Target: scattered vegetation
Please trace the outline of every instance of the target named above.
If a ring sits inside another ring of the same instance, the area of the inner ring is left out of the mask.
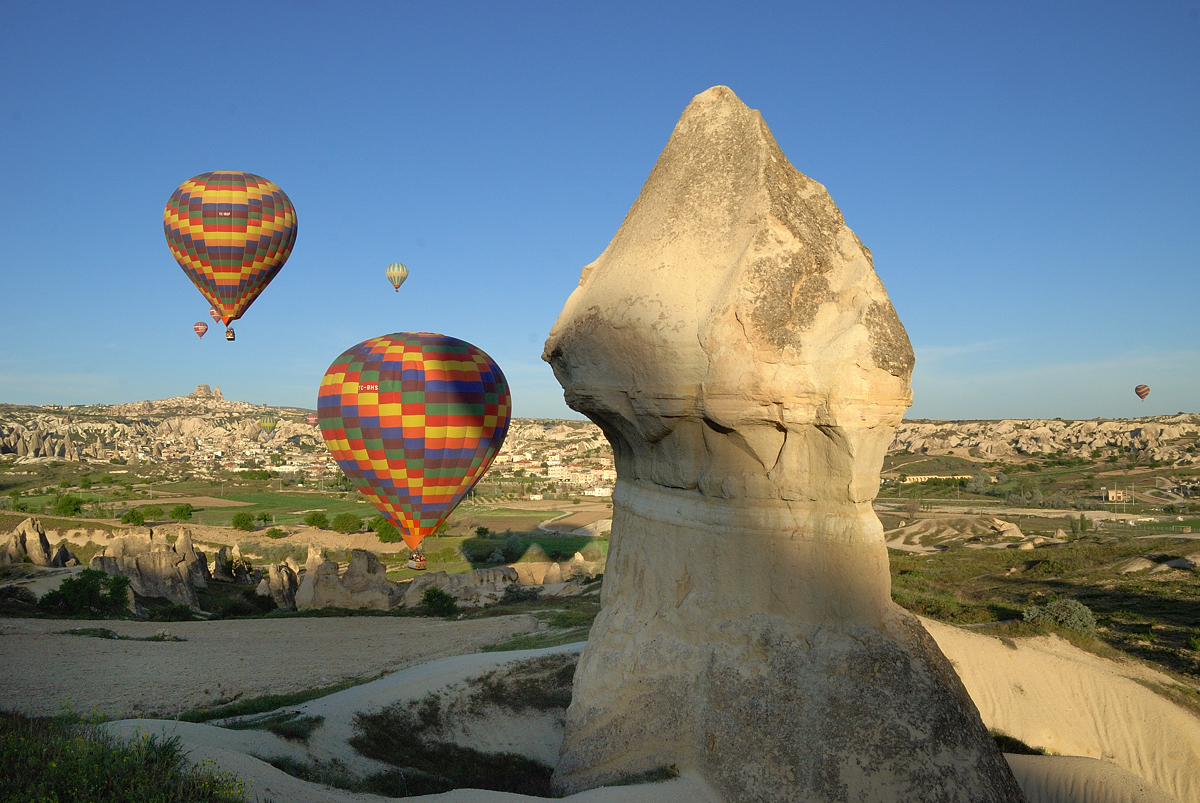
[[[104,618],[123,615],[127,610],[130,580],[120,575],[109,576],[105,572],[94,569],[85,569],[76,575],[64,578],[58,589],[45,593],[38,602],[38,606],[42,611],[62,616],[88,616]]]
[[[121,635],[108,628],[91,627],[93,628],[78,628],[62,631],[62,634],[118,640],[153,642],[182,642],[187,640],[164,631],[161,631],[153,636],[139,637]]]
[[[290,694],[268,695],[240,700],[210,708],[197,709],[179,714],[178,719],[182,721],[200,723],[271,712],[281,708],[294,706],[378,679],[382,675],[372,675],[349,680],[323,687],[310,689]]]
[[[248,792],[238,776],[220,771],[209,765],[193,766],[187,762],[176,738],[161,740],[151,735],[127,742],[108,735],[96,725],[73,722],[64,718],[30,718],[19,714],[0,712],[0,753],[4,758],[4,771],[0,773],[0,799],[8,801],[80,801],[134,803],[195,803],[245,801]]]
[[[285,711],[271,714],[265,717],[223,724],[222,727],[235,730],[265,730],[287,740],[306,743],[313,732],[324,724],[324,717],[304,715],[296,711]]]
[[[1036,625],[1053,625],[1084,634],[1094,634],[1096,629],[1096,622],[1093,613],[1083,604],[1071,599],[1057,599],[1044,606],[1030,606],[1023,610],[1023,621]]]

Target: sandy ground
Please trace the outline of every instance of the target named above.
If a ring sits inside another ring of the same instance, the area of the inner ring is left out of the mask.
[[[164,715],[229,697],[291,691],[389,671],[383,678],[290,708],[327,719],[306,747],[281,740],[269,733],[146,719],[113,724],[120,733],[147,732],[180,737],[195,761],[210,758],[251,782],[256,794],[279,801],[342,801],[379,799],[331,790],[291,778],[252,756],[289,755],[299,760],[336,758],[359,771],[370,771],[375,762],[356,756],[346,744],[354,714],[459,683],[509,660],[548,652],[473,653],[481,646],[533,628],[531,616],[464,621],[359,617],[171,623],[0,620],[0,665],[6,669],[0,706],[40,714],[56,712],[63,703],[133,716]],[[1113,662],[1077,649],[1058,638],[1002,639],[925,620],[925,625],[956,668],[987,725],[1062,756],[1008,758],[1032,803],[1187,803],[1200,800],[1200,719],[1142,685],[1169,682],[1169,678],[1136,662]],[[553,722],[496,722],[490,731],[475,734],[488,749],[508,749],[542,758],[555,755],[562,731]],[[570,799],[592,803],[649,800],[686,803],[716,803],[720,798],[699,779],[686,776],[666,784],[597,790]],[[167,627],[187,642],[135,642],[57,635],[61,630],[91,624],[142,637]],[[501,793],[463,790],[424,799],[460,803],[535,800]]]
[[[396,670],[443,657],[473,652],[514,635],[536,629],[536,619],[522,615],[453,622],[432,618],[402,617],[296,618],[167,623],[9,619],[0,621],[0,665],[9,681],[0,685],[0,707],[39,715],[54,714],[66,707],[85,713],[97,709],[112,717],[172,716],[186,710],[241,698],[299,691]],[[165,629],[187,641],[146,642],[63,635],[63,630],[90,626],[108,628],[121,635],[145,637]]]

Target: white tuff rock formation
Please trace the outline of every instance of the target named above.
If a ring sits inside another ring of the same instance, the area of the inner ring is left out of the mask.
[[[871,508],[885,451],[910,400],[912,347],[864,248],[821,185],[799,173],[784,157],[760,116],[724,87],[714,87],[690,103],[624,223],[602,255],[586,269],[549,336],[545,352],[571,406],[598,423],[613,446],[618,476],[602,606],[578,668],[555,785],[572,792],[667,765],[700,773],[730,801],[963,801],[1016,803],[1024,798],[953,669],[915,618],[891,603],[883,531]]]

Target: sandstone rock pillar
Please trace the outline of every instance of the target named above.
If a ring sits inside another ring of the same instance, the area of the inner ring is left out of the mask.
[[[621,228],[598,260],[585,268],[544,349],[570,405],[598,423],[614,448],[618,477],[602,607],[579,665],[556,785],[574,792],[667,765],[701,773],[730,801],[1020,801],[1024,798],[954,671],[916,619],[892,603],[883,531],[872,509],[883,456],[911,396],[912,349],[866,249],[846,223],[823,186],[801,174],[785,158],[762,119],[725,87],[714,87],[691,101]]]

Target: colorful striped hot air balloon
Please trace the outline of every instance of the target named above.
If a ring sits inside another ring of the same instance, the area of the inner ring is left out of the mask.
[[[386,276],[397,292],[408,276],[408,270],[407,266],[401,263],[391,263],[386,270]]]
[[[486,471],[503,443],[512,411],[508,384],[496,363],[477,347],[456,338],[430,333],[396,333],[366,340],[341,354],[326,371],[319,390],[318,409],[323,438],[343,471],[373,505],[399,529],[406,544],[413,550],[442,523]]]
[[[209,313],[210,317],[216,322],[221,322],[221,314],[214,308],[210,306]]]
[[[193,329],[197,335],[201,338],[205,335],[209,328],[207,323],[200,321],[202,322],[197,322],[193,325]]]
[[[1140,384],[1135,387],[1134,392],[1140,399],[1145,400],[1150,391],[1150,387],[1144,384]]]
[[[260,429],[268,435],[268,437],[273,437],[273,435],[277,425],[277,418],[272,414],[268,413],[261,417],[259,421]]]
[[[203,173],[186,181],[172,194],[164,210],[164,231],[172,254],[186,274],[210,303],[221,321],[227,325],[242,315],[276,275],[289,257],[296,238],[297,222],[294,206],[280,188],[264,178],[252,174],[232,171]]]

